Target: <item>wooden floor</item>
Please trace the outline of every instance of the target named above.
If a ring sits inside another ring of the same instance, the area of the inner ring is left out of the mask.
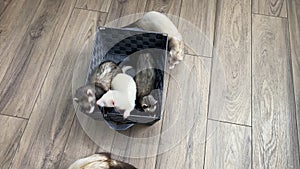
[[[39,168],[64,169],[77,159],[97,152],[110,150],[116,158],[130,163],[141,169],[191,168],[232,169],[300,169],[300,51],[300,0],[0,0],[0,125],[0,169]],[[153,10],[177,16],[189,21],[206,37],[208,43],[193,37],[187,26],[182,20],[172,19],[184,36],[187,43],[197,46],[196,50],[187,50],[184,62],[179,65],[166,76],[165,87],[164,117],[157,123],[150,127],[135,127],[123,133],[133,138],[148,138],[154,135],[159,136],[147,139],[139,147],[131,139],[119,137],[123,135],[105,127],[98,129],[96,134],[106,147],[98,146],[84,132],[75,114],[72,98],[72,88],[73,72],[77,65],[77,57],[84,45],[91,40],[96,27],[130,14],[141,13]],[[192,125],[185,119],[192,119]],[[178,137],[185,133],[185,137]]]

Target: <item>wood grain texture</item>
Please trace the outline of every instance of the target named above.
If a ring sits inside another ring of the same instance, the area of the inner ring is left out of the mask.
[[[109,9],[111,4],[112,0],[77,0],[76,7],[78,8],[90,10],[94,10],[104,12],[108,12]]]
[[[118,27],[122,27],[127,25],[135,21],[141,17],[145,11],[145,9],[147,1],[143,0],[129,0],[131,1],[123,0],[113,0],[111,7],[109,10],[109,12],[106,24],[108,26]],[[121,17],[123,17],[127,15],[126,20],[116,20],[119,19]]]
[[[210,78],[210,66],[211,60],[207,58],[198,57],[187,55],[182,63],[178,65],[178,67],[171,72],[168,91],[166,101],[161,137],[159,144],[158,155],[155,169],[156,168],[182,168],[197,169],[203,167],[206,128],[209,86]]]
[[[226,121],[240,124],[251,125],[251,17],[250,0],[220,0],[218,6],[218,10],[215,40],[215,47],[213,59],[210,105],[209,118],[222,121]]]
[[[181,4],[182,0],[150,0],[148,1],[147,2],[146,9],[147,13],[149,11],[157,11],[165,14],[169,14],[174,15],[179,17],[181,8]]]
[[[63,152],[64,152],[61,160],[58,169],[65,169],[69,167],[72,163],[81,158],[86,157],[95,153],[99,151],[96,151],[99,149],[98,145],[93,142],[86,134],[76,116],[70,132],[66,146]],[[101,150],[98,152],[102,152]],[[101,132],[100,130],[99,133]]]
[[[289,30],[290,34],[291,50],[292,63],[293,75],[293,81],[295,97],[296,105],[297,125],[298,125],[297,130],[298,128],[298,136],[299,146],[300,144],[300,47],[299,49],[300,43],[300,1],[293,0],[289,0],[288,3],[288,12]]]
[[[44,80],[62,36],[75,4],[75,0],[63,0],[65,1],[57,0],[43,0],[37,10],[33,19],[30,24],[26,23],[30,25],[25,34],[19,35],[23,38],[19,41],[18,48],[14,51],[9,51],[15,53],[10,63],[4,66],[5,67],[9,65],[6,70],[0,83],[1,97],[0,106],[1,113],[4,114],[21,117],[28,118],[32,110],[39,91]],[[12,19],[11,22],[15,22]]]
[[[183,36],[184,41],[187,46],[187,50],[189,54],[193,54],[210,57],[212,56],[213,42],[214,37],[215,19],[217,0],[182,0],[182,5],[181,9],[180,16],[183,19],[179,21],[179,32],[181,32]]]
[[[19,45],[22,41],[24,35],[29,26],[34,15],[39,5],[41,0],[37,0],[19,1],[14,0],[6,6],[6,8],[0,16],[0,73],[0,86],[3,78],[10,66],[10,64],[14,57],[15,57],[16,51],[20,50],[21,46]],[[2,87],[0,91],[3,91]]]
[[[255,15],[253,15],[252,40],[253,47],[252,60],[252,72],[253,76],[252,81],[253,86],[252,90],[253,124],[253,152],[252,156],[253,162],[253,168],[300,168],[299,161],[299,146],[297,138],[297,133],[295,111],[295,103],[292,82],[291,61],[289,49],[290,48],[289,44],[287,20],[285,19]]]
[[[252,11],[253,13],[267,15],[279,17],[287,17],[286,0],[257,0],[253,0],[252,3],[253,3],[252,7]],[[289,0],[287,0],[287,1],[291,1]]]
[[[0,0],[0,17],[7,8],[7,6],[14,0]]]
[[[207,139],[206,146],[205,165],[205,169],[247,169],[251,169],[251,127],[240,126],[232,124],[224,123],[208,120]]]
[[[11,117],[0,115],[0,123],[2,127],[1,126],[0,135],[1,135],[0,140],[0,168],[3,169],[9,168],[10,165],[15,153],[17,149],[24,130],[26,126],[27,120],[18,118]]]
[[[74,64],[76,63],[77,56],[80,54],[81,50],[86,42],[90,41],[92,33],[96,31],[96,26],[103,25],[106,15],[88,11],[75,9],[70,20],[60,44],[46,79],[39,95],[26,129],[20,143],[20,147],[14,158],[12,165],[12,168],[58,168],[72,123],[74,118],[74,109],[72,95],[72,80]]]

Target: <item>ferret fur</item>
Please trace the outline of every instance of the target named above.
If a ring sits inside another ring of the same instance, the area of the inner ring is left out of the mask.
[[[143,53],[138,56],[137,67],[137,73],[135,77],[135,79],[137,87],[137,95],[138,101],[141,106],[145,112],[153,113],[156,109],[157,100],[150,94],[153,89],[154,91],[154,85],[156,78],[155,69],[154,71],[155,65],[155,63],[150,53]]]
[[[95,154],[91,156],[84,158],[78,160],[71,164],[68,169],[135,169],[137,168],[127,163],[115,160],[111,158],[111,154],[109,153],[98,153],[100,154]]]
[[[104,91],[108,91],[111,87],[111,82],[112,80],[117,74],[122,73],[122,69],[118,67],[119,66],[115,63],[111,61],[107,61],[102,63],[92,72],[88,82],[93,83],[104,90]]]
[[[168,59],[169,63],[169,69],[173,69],[176,64],[183,60],[184,54],[184,45],[182,35],[181,35],[176,27],[170,19],[165,15],[161,13],[154,11],[152,11],[147,13],[141,18],[135,22],[127,26],[124,27],[127,28],[137,28],[148,31],[160,32],[167,33],[169,38],[169,46],[170,54]]]
[[[88,84],[77,89],[73,100],[78,103],[80,111],[81,111],[88,114],[91,113],[93,113],[96,105],[96,100],[100,98],[104,93],[104,91],[100,88],[96,86],[94,85],[96,84]]]
[[[117,75],[113,78],[111,85],[112,89],[112,90],[107,91],[97,102],[98,105],[102,107],[114,107],[118,109],[119,110],[124,110],[124,112],[123,116],[125,119],[129,116],[131,111],[134,110],[136,97],[136,93],[137,89],[136,88],[136,84],[131,76],[130,76],[126,74],[122,73]]]

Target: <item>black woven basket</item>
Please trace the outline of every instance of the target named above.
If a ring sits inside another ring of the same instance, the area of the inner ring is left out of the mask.
[[[168,39],[167,35],[163,33],[147,32],[139,30],[135,30],[126,28],[115,28],[99,27],[97,31],[92,55],[86,82],[87,83],[92,71],[105,61],[112,61],[120,65],[126,65],[134,67],[135,63],[139,54],[146,52],[151,54],[155,62],[155,70],[156,76],[155,89],[152,94],[156,100],[158,100],[156,111],[153,113],[146,113],[137,105],[128,118],[125,120],[122,115],[114,110],[114,108],[103,108],[95,109],[94,113],[87,115],[97,120],[104,119],[110,127],[116,130],[123,130],[127,129],[135,124],[141,124],[150,125],[161,119],[162,113],[162,101],[165,65],[167,54]],[[129,70],[129,74],[133,77],[135,76],[135,72]]]

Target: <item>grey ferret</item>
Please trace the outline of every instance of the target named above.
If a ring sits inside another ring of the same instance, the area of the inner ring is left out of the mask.
[[[108,91],[111,87],[111,82],[112,80],[117,74],[122,73],[122,69],[115,63],[111,61],[108,61],[101,63],[97,69],[95,69],[89,79],[90,84],[91,83],[95,83],[95,85],[101,88],[105,91]]]
[[[149,112],[151,113],[155,112],[156,108],[157,100],[150,94],[153,89],[154,89],[154,85],[156,78],[155,69],[154,71],[155,63],[150,53],[143,53],[138,56],[137,64],[136,69],[137,67],[137,73],[135,77],[135,80],[137,88],[137,97],[138,101],[145,112]]]
[[[95,154],[91,156],[84,158],[78,160],[71,164],[68,169],[137,169],[133,165],[120,161],[112,159],[110,153],[98,153],[100,154]]]
[[[73,100],[78,103],[80,111],[84,112],[85,113],[93,113],[96,105],[96,100],[101,97],[104,93],[104,91],[100,88],[96,86],[93,84],[89,84],[81,87],[76,90],[75,96]]]
[[[96,100],[100,99],[104,92],[109,90],[111,86],[111,82],[112,80],[117,74],[122,73],[122,69],[119,68],[118,65],[113,62],[109,61],[108,61],[101,63],[92,73],[89,79],[89,84],[83,86],[77,89],[75,94],[74,101],[78,103],[80,111],[84,112],[89,114],[94,112],[95,107],[96,103]]]

